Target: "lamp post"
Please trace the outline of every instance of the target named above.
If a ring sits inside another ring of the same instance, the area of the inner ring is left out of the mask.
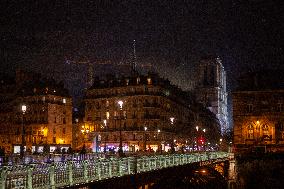
[[[256,137],[256,141],[257,145],[259,144],[260,140],[260,122],[258,119],[256,122],[256,133],[257,133]]]
[[[21,107],[22,115],[22,129],[21,136],[22,134],[21,138],[21,142],[20,153],[21,158],[25,157],[24,156],[24,154],[25,142],[26,144],[25,140],[25,136],[24,121],[24,116],[26,112],[27,108],[27,107],[24,103]]]
[[[174,137],[173,137],[175,129],[176,128],[173,128],[173,132],[171,142],[171,151],[173,154],[175,150],[174,149],[174,140],[173,142],[174,138],[173,140]],[[174,120],[175,118],[174,117],[170,117],[170,124],[174,126]]]
[[[107,135],[107,121],[105,118],[103,121],[105,130],[105,134],[104,143],[104,153],[106,153],[107,149],[106,145]]]
[[[85,147],[85,140],[86,136],[89,132],[90,131],[89,128],[88,128],[84,125],[83,124],[81,130],[83,137],[83,143]]]
[[[159,139],[159,135],[161,131],[162,130],[158,129],[157,132],[158,147],[159,151],[160,149],[160,154],[162,154],[162,149],[161,140]]]
[[[203,148],[204,146],[204,151],[206,151],[206,144],[205,135],[206,129],[201,130],[204,132],[204,139],[203,143],[204,141]]]
[[[147,141],[146,136],[147,127],[144,127],[144,132],[145,130],[144,135],[144,151],[146,151],[146,139]]]
[[[120,120],[119,135],[119,148],[118,152],[120,157],[124,156],[123,152],[122,141],[122,130],[121,126],[122,118],[123,101],[121,100],[118,101],[118,102],[120,110]]]

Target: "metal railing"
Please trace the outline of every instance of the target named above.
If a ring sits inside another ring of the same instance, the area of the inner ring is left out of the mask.
[[[54,188],[77,185],[101,180],[114,177],[117,177],[161,169],[170,167],[211,160],[221,160],[228,159],[231,153],[223,152],[205,152],[203,153],[181,154],[173,154],[165,155],[132,157],[118,158],[114,157],[108,158],[102,158],[83,160],[71,160],[59,162],[23,165],[5,166],[0,167],[0,189],[11,188],[11,189],[15,188],[28,189]]]

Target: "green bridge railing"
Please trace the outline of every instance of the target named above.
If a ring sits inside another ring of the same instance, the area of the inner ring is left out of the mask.
[[[176,166],[198,162],[202,162],[212,160],[224,160],[230,157],[230,153],[224,152],[203,152],[205,153],[182,154],[159,155],[155,156],[128,157],[122,158],[100,158],[87,160],[73,161],[68,161],[52,163],[35,164],[25,165],[4,166],[0,167],[0,189],[33,189],[54,188],[78,185],[110,178],[117,177],[156,170]]]

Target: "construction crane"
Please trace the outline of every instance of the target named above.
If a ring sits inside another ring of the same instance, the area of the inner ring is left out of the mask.
[[[113,64],[109,61],[92,61],[88,60],[82,61],[78,61],[67,59],[65,61],[66,64],[71,64],[86,65],[87,67],[87,82],[86,80],[87,87],[91,87],[93,85],[94,77],[94,67],[95,63],[97,65],[111,65]]]
[[[149,70],[153,68],[152,65],[153,64],[147,63],[137,65],[136,54],[136,42],[137,41],[133,40],[133,46],[132,61],[130,62],[125,61],[113,62],[109,60],[91,61],[87,58],[83,58],[85,59],[82,61],[78,61],[67,59],[65,59],[65,63],[68,64],[88,65],[87,66],[87,79],[86,84],[87,82],[87,88],[91,87],[93,85],[94,79],[94,66],[97,65],[111,65],[117,67],[126,66],[130,68],[131,68],[131,72],[132,74],[136,74],[137,72],[137,66],[141,67],[141,68],[145,69],[145,68]]]

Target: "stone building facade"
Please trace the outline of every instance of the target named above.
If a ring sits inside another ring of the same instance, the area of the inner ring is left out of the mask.
[[[107,145],[107,148],[113,148],[117,149],[120,141],[120,131],[122,131],[121,136],[124,149],[129,151],[146,150],[156,150],[160,149],[168,151],[173,142],[177,145],[185,145],[190,136],[186,133],[194,119],[194,114],[191,112],[189,104],[190,103],[189,96],[178,88],[170,84],[168,80],[163,79],[154,74],[144,75],[140,75],[118,78],[110,77],[105,80],[96,79],[92,88],[87,91],[85,100],[86,104],[85,111],[85,123],[90,129],[93,136],[99,144],[95,147]],[[119,105],[122,101],[124,104]]]
[[[27,151],[38,152],[43,152],[44,150],[53,151],[57,148],[64,148],[66,149],[71,146],[72,136],[72,100],[68,93],[61,84],[59,84],[52,80],[43,79],[38,75],[32,73],[28,73],[18,70],[15,78],[1,78],[1,94],[0,129],[0,146],[5,148],[6,153],[19,153],[22,142],[22,134],[24,137],[24,141]],[[26,111],[23,113],[21,109],[22,104],[26,106]]]
[[[168,80],[161,78],[156,74],[142,75],[137,74],[129,77],[119,77],[110,76],[106,79],[95,79],[93,87],[88,90],[85,99],[85,112],[84,125],[81,126],[83,133],[86,127],[89,131],[87,140],[95,152],[105,150],[104,147],[117,150],[121,140],[124,151],[157,150],[167,151],[173,148],[180,150],[183,148],[194,150],[199,148],[199,144],[203,151],[205,147],[205,138],[209,144],[215,144],[220,137],[219,125],[213,113],[207,111],[201,104],[197,103],[194,97],[191,93],[183,91],[177,87],[171,84]],[[198,124],[200,131],[195,131]]]
[[[228,117],[228,113],[227,106],[228,108],[227,98],[228,94],[226,84],[226,72],[223,66],[221,59],[217,57],[210,57],[212,56],[201,59],[197,73],[198,73],[196,86],[194,91],[196,95],[197,101],[201,103],[212,112],[214,113],[219,121],[221,128],[222,134],[227,130],[229,126]]]
[[[253,73],[249,73],[240,78],[239,88],[233,92],[233,110],[234,132],[234,143],[237,150],[251,150],[256,147],[262,148],[265,150],[270,150],[275,151],[280,150],[284,150],[284,105],[283,107],[284,99],[284,81],[283,77],[284,73],[283,71],[273,71],[269,70],[267,71],[262,71]]]

